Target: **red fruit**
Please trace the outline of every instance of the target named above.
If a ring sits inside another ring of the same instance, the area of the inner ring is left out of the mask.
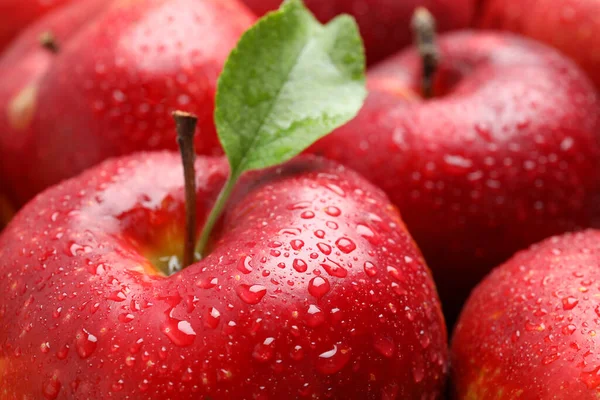
[[[600,23],[597,16],[600,12],[600,3],[596,0],[562,0],[558,2],[554,0],[486,0],[479,19],[478,25],[487,29],[502,29],[520,33],[546,43],[555,47],[571,57],[586,71],[598,87],[600,87],[600,47],[597,37],[600,32]]]
[[[304,0],[306,4],[320,21],[325,22],[340,14],[346,13],[355,17],[360,28],[366,48],[367,58],[370,64],[374,63],[398,51],[411,44],[410,20],[415,9],[420,6],[426,7],[437,17],[438,27],[441,31],[464,28],[470,25],[476,10],[476,0]],[[262,15],[268,11],[276,9],[281,4],[283,0],[243,0],[257,15]]]
[[[109,3],[99,12],[97,3],[78,4],[50,16],[29,29],[0,62],[0,75],[7,84],[0,97],[0,153],[0,172],[7,180],[7,192],[15,204],[20,205],[42,189],[111,156],[126,154],[140,149],[175,148],[176,144],[170,112],[181,107],[200,116],[197,149],[202,153],[220,152],[212,117],[216,82],[224,61],[242,33],[253,23],[255,17],[235,0],[170,0],[124,1],[117,0]],[[69,29],[65,32],[57,30],[59,52],[51,57],[35,48],[39,33],[57,26]],[[71,20],[76,20],[77,27],[72,26]]]
[[[454,394],[456,399],[532,399],[541,400],[561,398],[582,400],[597,399],[600,386],[600,357],[597,351],[600,341],[597,334],[600,311],[597,300],[600,277],[600,231],[590,231],[554,237],[523,251],[495,270],[475,289],[467,303],[455,331],[452,347],[453,359]]]
[[[245,176],[211,245],[212,251],[204,260],[166,278],[159,268],[172,267],[183,246],[184,214],[183,178],[178,155],[167,153],[147,153],[109,161],[38,196],[17,215],[0,238],[0,293],[5,293],[0,308],[0,386],[7,397],[103,399],[109,397],[195,399],[205,396],[215,399],[268,398],[439,398],[446,370],[446,332],[433,281],[415,244],[384,194],[355,173],[327,161],[304,158],[265,172]],[[200,220],[204,220],[228,173],[225,159],[201,158],[196,161]]]
[[[0,53],[7,46],[14,37],[28,25],[53,9],[58,8],[70,2],[72,0],[53,0],[49,1],[43,0],[2,0],[0,3]]]
[[[405,95],[397,88],[410,88],[416,92],[420,85],[420,60],[415,51],[410,50],[372,69],[369,76],[371,96],[359,117],[315,145],[313,151],[350,166],[382,188],[399,208],[408,227],[424,254],[437,279],[444,306],[452,318],[469,291],[486,272],[518,250],[551,235],[591,224],[600,214],[598,198],[600,191],[600,113],[595,89],[575,65],[550,48],[507,34],[463,32],[440,37],[442,55],[432,100],[404,100]]]

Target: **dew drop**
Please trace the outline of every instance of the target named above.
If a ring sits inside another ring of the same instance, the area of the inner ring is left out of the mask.
[[[563,309],[566,310],[570,310],[574,309],[577,305],[578,304],[578,300],[575,297],[569,296],[562,299]]]
[[[344,237],[339,239],[336,242],[336,246],[344,253],[348,254],[355,250],[357,248],[356,247],[355,243],[351,240],[347,238]]]
[[[184,320],[179,320],[169,316],[167,320],[162,327],[162,331],[170,340],[174,344],[179,347],[184,347],[192,345],[196,337],[196,333],[189,322]]]
[[[347,276],[347,271],[346,269],[331,261],[327,262],[329,263],[322,263],[320,264],[330,276],[341,278],[343,278]]]
[[[295,239],[290,242],[292,248],[297,251],[301,249],[304,245],[304,243],[302,240],[298,239]]]
[[[308,267],[306,262],[300,259],[294,259],[292,266],[296,271],[301,273],[306,272]]]
[[[315,217],[315,216],[314,212],[310,211],[305,211],[300,214],[301,218],[306,219],[311,219]]]
[[[350,359],[351,352],[349,348],[346,348],[339,345],[334,345],[333,348],[320,354],[317,359],[316,366],[317,369],[320,373],[328,375],[333,374],[340,371],[347,363]]]
[[[330,291],[330,284],[328,280],[323,277],[317,276],[312,279],[309,283],[308,288],[309,293],[316,298],[320,298]]]
[[[310,305],[308,309],[307,314],[305,321],[306,321],[306,325],[313,328],[318,326],[325,322],[326,318],[325,313],[323,313],[321,309],[315,305]]]
[[[366,274],[370,277],[374,277],[377,273],[377,272],[376,268],[374,264],[368,261],[367,260],[364,264],[364,270]]]
[[[293,360],[298,361],[302,360],[304,357],[304,352],[303,348],[299,345],[296,345],[291,351],[290,356]]]
[[[275,339],[272,337],[267,337],[263,342],[256,345],[252,354],[252,357],[256,360],[260,362],[267,362],[273,357],[274,353],[274,343]]]
[[[61,389],[61,384],[56,378],[52,378],[44,383],[42,391],[43,395],[46,399],[53,400],[57,398]]]
[[[325,212],[329,215],[335,217],[340,216],[341,214],[341,210],[337,207],[333,206],[329,206],[325,208]]]
[[[252,259],[253,258],[249,256],[245,256],[240,259],[238,263],[237,268],[241,273],[247,274],[253,271],[253,268],[251,263]]]
[[[218,278],[214,277],[203,277],[196,282],[196,286],[203,289],[209,289],[215,287],[218,283]]]
[[[322,253],[326,255],[330,255],[332,250],[331,248],[332,247],[327,244],[321,242],[317,244],[317,246]]]
[[[219,325],[220,319],[221,314],[220,313],[216,308],[212,307],[211,308],[207,310],[205,317],[205,326],[209,328],[214,329]]]
[[[595,389],[599,387],[600,385],[600,367],[597,367],[592,370],[587,372],[583,371],[580,375],[581,379],[586,385],[589,389]]]
[[[83,359],[90,357],[97,347],[97,337],[93,335],[84,329],[81,329],[76,335],[75,341],[75,345],[76,349],[78,355]]]
[[[257,304],[260,302],[267,292],[267,290],[264,286],[260,285],[252,285],[242,284],[237,287],[236,292],[239,298],[246,303],[252,305]]]
[[[384,337],[380,337],[375,339],[374,346],[377,352],[388,358],[392,357],[395,351],[395,347],[394,343],[391,339]]]

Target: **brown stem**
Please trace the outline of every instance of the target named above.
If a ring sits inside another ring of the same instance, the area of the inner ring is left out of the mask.
[[[186,223],[185,244],[184,250],[183,269],[194,262],[194,250],[196,238],[196,207],[197,203],[196,196],[195,158],[194,139],[197,121],[197,117],[195,115],[181,111],[175,111],[172,116],[175,120],[177,133],[177,140],[180,150],[182,158],[184,172],[185,192]]]
[[[39,35],[39,41],[42,47],[43,47],[51,52],[55,54],[59,52],[59,46],[55,36],[54,35],[51,31],[46,31]]]
[[[422,93],[425,98],[429,98],[433,97],[433,84],[434,76],[436,72],[439,60],[439,49],[436,43],[436,21],[432,14],[424,7],[418,7],[415,11],[412,18],[412,27],[416,45],[422,60]]]

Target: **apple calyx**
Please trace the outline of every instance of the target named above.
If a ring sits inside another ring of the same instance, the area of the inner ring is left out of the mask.
[[[196,196],[196,177],[194,164],[195,158],[194,138],[198,118],[193,114],[181,111],[176,111],[172,114],[176,124],[177,139],[182,159],[184,175],[186,221],[183,264],[183,269],[193,263],[195,259],[194,252],[196,237],[196,205],[197,201]]]
[[[41,46],[49,51],[54,54],[58,53],[60,49],[56,38],[52,31],[46,31],[39,35],[39,42]]]
[[[415,40],[415,44],[422,59],[422,94],[425,99],[429,99],[434,96],[433,89],[433,82],[439,61],[440,56],[440,52],[436,42],[436,22],[434,16],[424,7],[418,7],[415,11],[412,18],[412,28]]]

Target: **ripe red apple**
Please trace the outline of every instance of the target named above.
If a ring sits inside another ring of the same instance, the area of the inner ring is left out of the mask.
[[[58,8],[70,2],[72,0],[53,0],[49,1],[37,0],[2,0],[0,3],[0,53],[18,33],[31,23],[53,9]]]
[[[600,279],[600,231],[589,230],[584,232],[554,237],[519,253],[503,265],[494,270],[473,292],[457,325],[452,344],[454,391],[455,399],[568,399],[587,400],[597,399],[600,386],[600,357],[597,351],[600,343],[597,333],[600,314],[598,303],[598,283]]]
[[[80,2],[50,15],[29,29],[6,53],[0,61],[0,74],[3,82],[0,98],[0,173],[6,180],[6,193],[18,207],[45,187],[72,176],[106,158],[143,149],[176,148],[169,111],[183,106],[200,117],[197,150],[202,153],[220,152],[212,117],[216,81],[226,58],[240,36],[254,22],[254,16],[236,0],[170,0],[124,1],[116,0],[108,2]],[[56,32],[58,51],[55,55],[45,54],[37,47],[39,34],[49,29]]]
[[[365,45],[368,63],[372,64],[402,49],[411,43],[410,20],[415,9],[420,6],[427,7],[437,18],[439,27],[441,31],[465,28],[470,25],[475,14],[477,4],[476,0],[341,0],[305,0],[306,5],[310,8],[321,21],[327,21],[340,14],[345,13],[354,16],[359,24]],[[257,15],[262,15],[268,11],[275,9],[281,4],[283,0],[243,0]]]
[[[555,47],[571,57],[586,71],[598,87],[600,87],[600,48],[597,37],[600,32],[600,22],[597,17],[600,12],[600,2],[593,0],[487,0],[482,7],[478,25],[487,29],[502,29],[520,33],[546,43]]]
[[[166,276],[183,246],[184,194],[180,159],[175,153],[141,154],[107,161],[78,177],[47,190],[22,209],[0,237],[0,382],[2,398],[117,398],[228,399],[335,398],[352,399],[383,398],[439,398],[446,370],[446,333],[435,286],[420,253],[386,195],[357,174],[328,161],[302,157],[282,167],[244,176],[206,258],[171,276]],[[204,220],[228,174],[226,159],[200,157],[196,162],[199,221]]]
[[[516,251],[548,236],[591,224],[600,214],[600,111],[595,89],[582,72],[570,61],[551,48],[510,34],[475,32],[444,34],[439,39],[441,58],[434,85],[434,97],[427,101],[410,92],[418,93],[421,82],[421,63],[416,50],[411,49],[371,69],[369,74],[370,98],[357,118],[313,146],[312,151],[350,166],[382,188],[399,208],[405,221],[436,276],[444,306],[450,318],[455,317],[471,288],[494,266],[505,260]]]

